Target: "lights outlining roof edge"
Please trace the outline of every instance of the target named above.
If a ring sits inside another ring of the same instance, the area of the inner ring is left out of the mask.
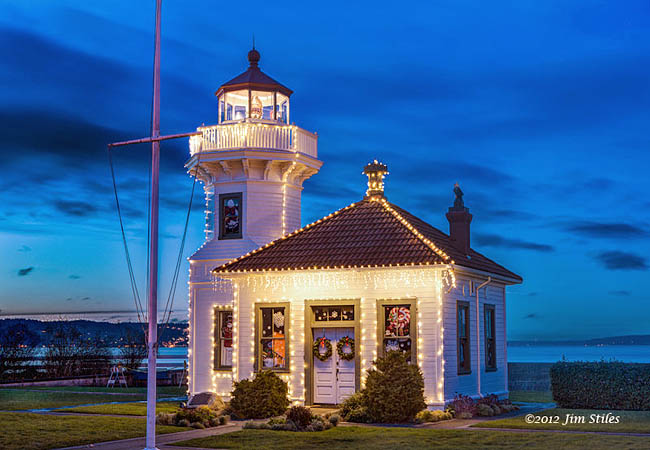
[[[454,262],[443,250],[439,248],[430,240],[421,233],[416,228],[394,209],[390,205],[384,198],[367,198],[362,201],[379,202],[383,208],[387,211],[439,257],[445,262],[435,262],[423,261],[407,263],[356,265],[326,266],[306,266],[279,268],[257,269],[245,269],[227,270],[227,267],[257,253],[311,228],[312,227],[345,211],[357,205],[357,203],[353,203],[301,228],[297,229],[290,233],[217,267],[210,272],[214,274],[236,273],[292,271],[305,270],[332,270],[366,268],[387,268],[454,264]]]
[[[397,211],[393,209],[387,201],[383,198],[370,198],[369,201],[376,201],[380,202],[385,209],[389,212],[401,223],[419,239],[439,256],[449,263],[453,264],[454,262],[446,253],[435,245],[432,241],[428,239],[423,235],[409,222],[400,215]]]
[[[268,243],[262,246],[228,262],[212,270],[211,273],[224,273],[219,270],[229,265],[233,264],[247,257],[255,254],[290,237],[307,230],[313,226],[318,224],[343,212],[355,206],[357,203],[353,203],[348,206],[334,212],[320,219],[290,233],[282,237]],[[247,272],[238,270],[237,272]],[[254,270],[258,272],[262,270]]]

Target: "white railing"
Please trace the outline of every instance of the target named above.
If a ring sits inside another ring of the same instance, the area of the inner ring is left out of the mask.
[[[294,125],[280,125],[260,123],[241,122],[233,124],[225,124],[196,128],[203,134],[190,137],[190,152],[192,156],[198,152],[229,150],[246,148],[247,149],[265,149],[289,151],[302,153],[317,158],[317,135],[302,129]]]

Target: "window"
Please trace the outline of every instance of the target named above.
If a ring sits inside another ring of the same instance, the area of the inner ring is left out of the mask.
[[[287,324],[286,315],[288,312],[288,306],[277,306],[268,307],[258,307],[258,332],[260,348],[259,353],[259,362],[258,367],[263,370],[281,370],[288,369],[287,352],[288,347],[287,340],[288,331],[286,325]]]
[[[380,306],[379,321],[381,328],[380,332],[382,353],[385,354],[390,351],[399,351],[405,354],[408,362],[413,361],[414,348],[413,347],[415,327],[413,325],[415,317],[412,317],[412,313],[415,313],[413,303],[386,303],[382,302]]]
[[[242,229],[243,225],[242,220],[242,214],[243,210],[242,206],[242,193],[231,193],[227,194],[219,194],[219,239],[237,239],[242,237]]]
[[[490,304],[484,304],[484,319],[485,341],[485,362],[487,371],[492,371],[497,369],[496,354],[495,321],[495,306]]]
[[[458,374],[467,374],[471,373],[470,341],[469,302],[458,301],[457,306],[457,350]]]
[[[354,306],[350,305],[346,305],[344,306],[317,306],[313,307],[314,317],[314,322],[321,322],[354,321]]]
[[[229,369],[232,367],[233,319],[232,311],[222,310],[217,310],[215,316],[215,337],[214,360],[214,370],[225,369]]]

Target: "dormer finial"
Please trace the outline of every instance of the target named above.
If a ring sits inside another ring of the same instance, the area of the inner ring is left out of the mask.
[[[383,180],[384,176],[389,174],[387,166],[386,165],[375,160],[373,162],[366,165],[363,172],[368,176],[368,188],[366,192],[366,198],[377,197],[384,198],[384,184]]]

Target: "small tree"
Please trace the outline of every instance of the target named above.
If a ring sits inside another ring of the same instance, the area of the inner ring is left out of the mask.
[[[413,421],[417,413],[426,408],[424,397],[424,382],[422,374],[418,366],[407,362],[404,354],[396,351],[390,351],[386,356],[378,358],[373,369],[369,370],[362,396],[362,403],[367,409],[368,414],[373,422],[384,423],[396,423]]]
[[[141,366],[142,360],[146,358],[148,353],[144,333],[140,333],[129,328],[123,336],[122,340],[123,344],[119,349],[119,360],[126,368],[134,370],[139,368]]]
[[[16,380],[24,377],[25,373],[30,367],[30,363],[34,356],[36,351],[36,346],[39,340],[36,334],[34,333],[24,324],[19,323],[8,327],[4,332],[0,333],[0,379],[7,379]]]
[[[48,328],[48,333],[50,336],[50,341],[46,349],[44,360],[47,377],[54,378],[70,377],[74,372],[76,350],[74,347],[75,342],[79,339],[79,332],[74,327],[68,326],[60,322],[57,322]]]

